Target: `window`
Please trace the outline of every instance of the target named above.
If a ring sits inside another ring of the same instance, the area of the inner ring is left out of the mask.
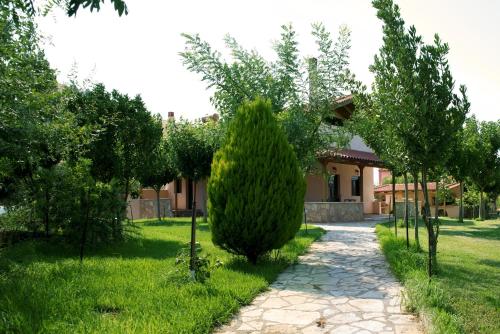
[[[351,184],[352,192],[352,196],[360,196],[360,177],[358,176],[353,176],[352,179]]]
[[[182,193],[182,179],[176,179],[175,181],[175,185],[176,193]]]

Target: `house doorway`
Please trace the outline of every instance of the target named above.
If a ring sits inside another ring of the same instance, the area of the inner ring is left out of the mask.
[[[336,174],[332,175],[330,175],[328,180],[329,196],[328,201],[331,202],[340,202],[340,175]]]

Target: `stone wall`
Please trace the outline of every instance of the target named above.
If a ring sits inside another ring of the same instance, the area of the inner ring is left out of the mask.
[[[439,205],[439,216],[446,216],[452,218],[458,218],[459,214],[459,206],[455,205],[447,205],[446,207],[443,205]],[[397,218],[404,218],[404,202],[400,202],[396,201],[396,214]],[[414,202],[409,201],[408,206],[409,204],[409,218],[414,217]],[[430,206],[431,214],[434,218],[435,210],[435,206]],[[419,201],[419,214],[422,215],[420,206],[424,204]]]
[[[129,201],[129,207],[127,211],[127,217],[131,219],[157,218],[157,199],[133,199]],[[162,217],[172,217],[171,203],[170,199],[160,198],[160,208]]]
[[[363,212],[363,203],[359,202],[305,202],[306,218],[308,223],[320,223],[343,222],[363,221],[364,217]]]
[[[396,200],[396,216],[399,220],[400,217],[401,219],[404,218],[404,202],[397,202]],[[410,218],[413,217],[414,217],[415,207],[413,206],[415,206],[414,202],[409,201],[408,204],[408,213]],[[419,201],[419,205],[421,204]]]

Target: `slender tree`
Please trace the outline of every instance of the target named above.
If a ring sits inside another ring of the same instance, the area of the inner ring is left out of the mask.
[[[372,88],[376,109],[386,112],[385,120],[394,128],[395,137],[402,145],[413,168],[418,167],[422,175],[422,186],[425,203],[424,218],[429,238],[429,254],[428,271],[430,277],[433,271],[432,266],[436,258],[437,237],[439,233],[439,224],[430,218],[430,209],[427,182],[429,172],[445,164],[450,154],[450,141],[461,128],[466,114],[459,106],[461,99],[453,94],[454,84],[446,58],[449,49],[447,44],[441,42],[436,34],[433,45],[425,45],[413,26],[407,29],[397,6],[390,0],[374,0],[373,4],[377,11],[377,16],[383,21],[384,43],[371,68],[375,75],[375,80]]]
[[[159,222],[161,219],[160,191],[162,187],[172,181],[178,176],[178,172],[175,166],[171,147],[168,138],[162,138],[154,150],[149,152],[145,158],[145,164],[140,179],[143,186],[150,187],[154,189],[156,193],[157,203],[157,215]]]
[[[419,194],[418,177],[418,173],[414,173],[413,175],[414,195],[414,211],[415,209],[414,216],[414,234],[415,242],[417,249],[420,249],[419,230],[419,210],[420,212],[419,203]]]
[[[453,152],[453,159],[448,160],[447,170],[459,184],[460,195],[459,204],[459,222],[463,224],[464,212],[463,199],[464,187],[464,183],[469,176],[473,173],[473,169],[474,164],[473,160],[475,147],[471,147],[469,137],[474,135],[474,133],[468,133],[475,130],[471,123],[475,121],[470,118],[466,119],[464,128],[459,132],[452,148]],[[462,104],[462,108],[467,111],[470,109],[470,103],[465,98]]]
[[[404,198],[405,196],[404,203],[404,221],[406,233],[406,243],[408,249],[409,247],[409,218],[408,191],[408,177],[406,171],[404,174]]]
[[[500,166],[500,159],[498,153],[500,149],[500,121],[492,122],[478,122],[472,117],[467,123],[465,130],[468,135],[466,139],[468,148],[471,148],[470,154],[473,158],[474,164],[474,171],[470,174],[469,178],[479,191],[479,220],[485,219],[484,206],[484,193],[490,188],[495,188],[495,184],[499,182],[498,178]]]
[[[169,123],[167,130],[172,151],[175,165],[182,176],[193,181],[192,221],[191,228],[190,272],[194,280],[196,268],[196,198],[197,182],[210,176],[211,165],[214,154],[220,144],[219,128],[217,123],[210,121],[206,123],[199,122],[191,123],[184,121]]]

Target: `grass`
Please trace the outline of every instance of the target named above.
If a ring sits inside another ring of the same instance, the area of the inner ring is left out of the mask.
[[[265,290],[281,271],[296,260],[298,255],[306,251],[309,245],[325,232],[319,228],[309,228],[307,235],[303,229],[298,232],[296,238],[283,247],[279,259],[267,257],[254,266],[242,259],[217,248],[212,244],[208,224],[199,223],[196,236],[201,245],[204,253],[223,261],[224,265],[214,270],[206,283],[188,282],[175,265],[176,254],[189,242],[190,230],[189,218],[162,221],[140,221],[141,236],[121,244],[103,249],[90,251],[83,263],[79,263],[76,250],[46,241],[23,242],[0,251],[0,333],[208,333],[216,326],[225,322],[243,305],[247,304],[259,293]]]
[[[383,224],[377,226],[377,232],[384,252],[396,276],[404,283],[407,293],[407,303],[411,310],[427,314],[431,321],[432,331],[436,333],[500,333],[500,220],[473,221],[467,220],[462,224],[453,219],[441,218],[441,230],[438,242],[438,270],[430,283],[426,274],[427,253],[417,250],[413,242],[414,229],[410,229],[411,248],[406,250],[405,229],[398,229],[399,238],[395,239],[393,225]],[[419,234],[423,251],[427,252],[427,234],[422,222],[420,222]]]

